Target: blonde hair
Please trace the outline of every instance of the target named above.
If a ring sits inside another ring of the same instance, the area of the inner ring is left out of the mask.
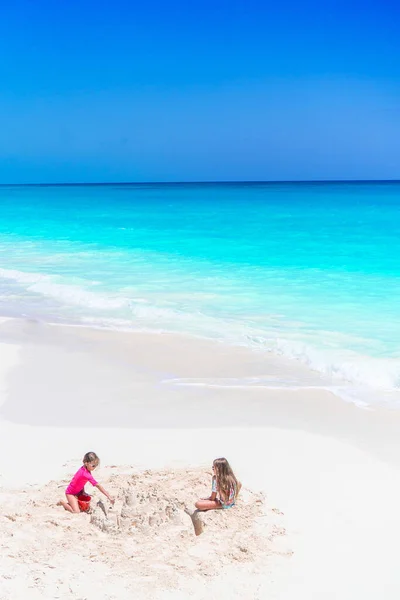
[[[83,463],[86,464],[93,464],[93,462],[97,468],[98,464],[99,466],[100,460],[96,453],[92,452],[88,452],[84,455],[83,459]]]
[[[227,459],[225,458],[218,458],[213,461],[213,465],[215,472],[216,480],[218,489],[221,495],[223,500],[228,501],[232,488],[234,493],[234,498],[235,500],[238,493],[238,481],[234,474],[232,469]]]

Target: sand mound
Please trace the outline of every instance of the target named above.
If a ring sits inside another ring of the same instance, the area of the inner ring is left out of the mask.
[[[254,574],[264,571],[272,554],[290,554],[276,543],[276,538],[283,535],[282,516],[276,509],[268,509],[262,496],[244,488],[236,506],[230,510],[211,511],[200,515],[204,533],[196,537],[190,515],[195,499],[208,494],[211,476],[196,469],[153,471],[123,474],[115,468],[103,471],[101,479],[118,499],[112,509],[102,495],[94,491],[91,514],[70,515],[54,505],[63,493],[64,484],[52,482],[40,490],[33,489],[26,493],[1,493],[0,540],[1,563],[0,580],[0,598],[80,598],[119,598],[134,591],[134,598],[165,598],[160,592],[183,593],[200,598],[203,588],[199,584],[234,566],[236,575],[241,568]]]

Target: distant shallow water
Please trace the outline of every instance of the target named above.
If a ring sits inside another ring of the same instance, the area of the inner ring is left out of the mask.
[[[23,316],[46,321],[127,330],[177,331],[293,357],[334,381],[348,399],[369,404],[400,390],[400,183],[323,183],[319,184],[135,185],[31,187],[0,187],[0,311],[2,315]]]

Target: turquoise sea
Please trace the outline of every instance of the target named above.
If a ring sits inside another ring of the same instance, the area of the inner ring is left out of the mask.
[[[84,186],[0,186],[0,315],[23,316],[44,321],[128,330],[177,331],[252,347],[261,351],[287,355],[338,381],[349,397],[368,402],[400,389],[400,182],[356,183],[142,184]]]

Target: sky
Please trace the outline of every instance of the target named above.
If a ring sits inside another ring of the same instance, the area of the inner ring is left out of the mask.
[[[182,1],[69,0],[64,2],[37,0],[13,0],[0,6],[0,183],[31,183],[137,181],[221,181],[359,179],[400,179],[400,5],[393,0],[313,1],[283,0],[279,2],[222,0]]]

